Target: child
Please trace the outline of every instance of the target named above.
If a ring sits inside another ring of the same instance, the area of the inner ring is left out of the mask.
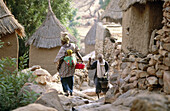
[[[73,52],[70,48],[68,51],[67,49],[67,53],[64,59],[64,60],[70,67],[74,67],[75,66],[77,62],[76,57],[72,55]]]
[[[65,56],[64,56],[59,60],[59,64],[57,69],[59,72],[59,70],[61,66],[61,65],[64,61],[71,67],[75,66],[77,62],[76,57],[72,55],[73,51],[70,49],[65,52]]]

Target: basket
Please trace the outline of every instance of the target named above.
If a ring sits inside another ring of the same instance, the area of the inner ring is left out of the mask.
[[[81,63],[77,63],[75,67],[75,69],[84,69],[85,68],[85,64]]]

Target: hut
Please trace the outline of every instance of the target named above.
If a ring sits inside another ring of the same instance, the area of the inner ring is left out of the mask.
[[[162,13],[163,5],[163,1],[161,0],[120,0],[119,5],[123,12],[123,16],[122,23],[123,30],[122,37],[123,35],[122,42],[122,50],[126,53],[127,53],[131,52],[140,54],[142,56],[146,56],[149,52],[149,45],[151,37],[152,32],[156,29],[160,29],[162,26],[161,22],[163,17],[163,11]]]
[[[43,68],[47,70],[53,75],[57,72],[56,67],[53,62],[61,46],[60,32],[67,31],[66,29],[60,22],[56,17],[52,10],[50,2],[50,0],[48,0],[49,4],[48,11],[45,21],[43,23],[37,30],[28,40],[26,44],[29,45],[30,45],[29,58],[29,65],[30,67],[34,65],[39,65]],[[71,43],[72,42],[76,42],[76,38],[70,35],[69,35]]]
[[[18,23],[18,22],[9,10],[3,1],[4,0],[0,0],[0,40],[4,43],[2,48],[0,48],[0,58],[9,57],[14,58],[18,58],[19,46],[17,34],[20,36],[25,36],[24,31],[24,29],[22,25]]]
[[[120,0],[111,0],[105,10],[101,17],[101,19],[106,21],[107,22],[111,22],[120,23],[121,25],[122,21],[122,12],[118,4]]]
[[[96,33],[97,23],[95,22],[94,24],[90,29],[87,34],[85,38],[85,54],[89,54],[91,52],[95,50],[95,45]]]

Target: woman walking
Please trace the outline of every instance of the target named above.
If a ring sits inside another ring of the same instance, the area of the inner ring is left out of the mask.
[[[63,58],[64,60],[65,55],[67,52],[67,50],[72,50],[73,52],[72,56],[76,56],[77,55],[81,62],[82,60],[82,58],[79,52],[79,48],[73,43],[69,43],[70,39],[68,36],[69,35],[66,32],[62,33],[61,34],[61,41],[62,45],[54,61],[54,64],[55,62],[58,66],[58,69],[61,80],[62,85],[63,89],[64,93],[65,91],[65,96],[69,96],[69,92],[71,97],[72,96],[73,90],[73,82],[75,70],[75,65],[71,66],[69,65],[65,62],[64,62]]]

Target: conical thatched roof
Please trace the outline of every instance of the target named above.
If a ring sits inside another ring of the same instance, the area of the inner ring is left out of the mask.
[[[26,44],[31,45],[31,44],[39,48],[53,48],[59,46],[61,46],[60,32],[66,31],[67,33],[67,30],[60,22],[56,17],[52,10],[51,5],[49,0],[49,7],[47,15],[45,21],[43,23],[37,30],[28,40]],[[71,43],[72,42],[76,42],[76,38],[70,35],[69,35]]]
[[[121,21],[122,17],[122,12],[118,4],[120,0],[111,0],[105,10],[101,17],[101,19],[103,19],[107,17],[111,18],[111,19],[115,20],[115,23],[117,21]]]
[[[128,8],[136,3],[145,4],[148,2],[152,2],[161,1],[166,1],[164,0],[120,0],[119,4],[120,8],[124,11],[126,11]]]
[[[88,32],[85,38],[85,44],[90,45],[94,45],[95,44],[96,34],[97,23],[95,22],[94,24]]]
[[[24,29],[24,27],[20,24],[18,22],[11,13],[3,1],[4,0],[0,0],[0,36],[2,36],[13,33],[16,31],[18,34],[19,35],[21,36],[25,36]]]

